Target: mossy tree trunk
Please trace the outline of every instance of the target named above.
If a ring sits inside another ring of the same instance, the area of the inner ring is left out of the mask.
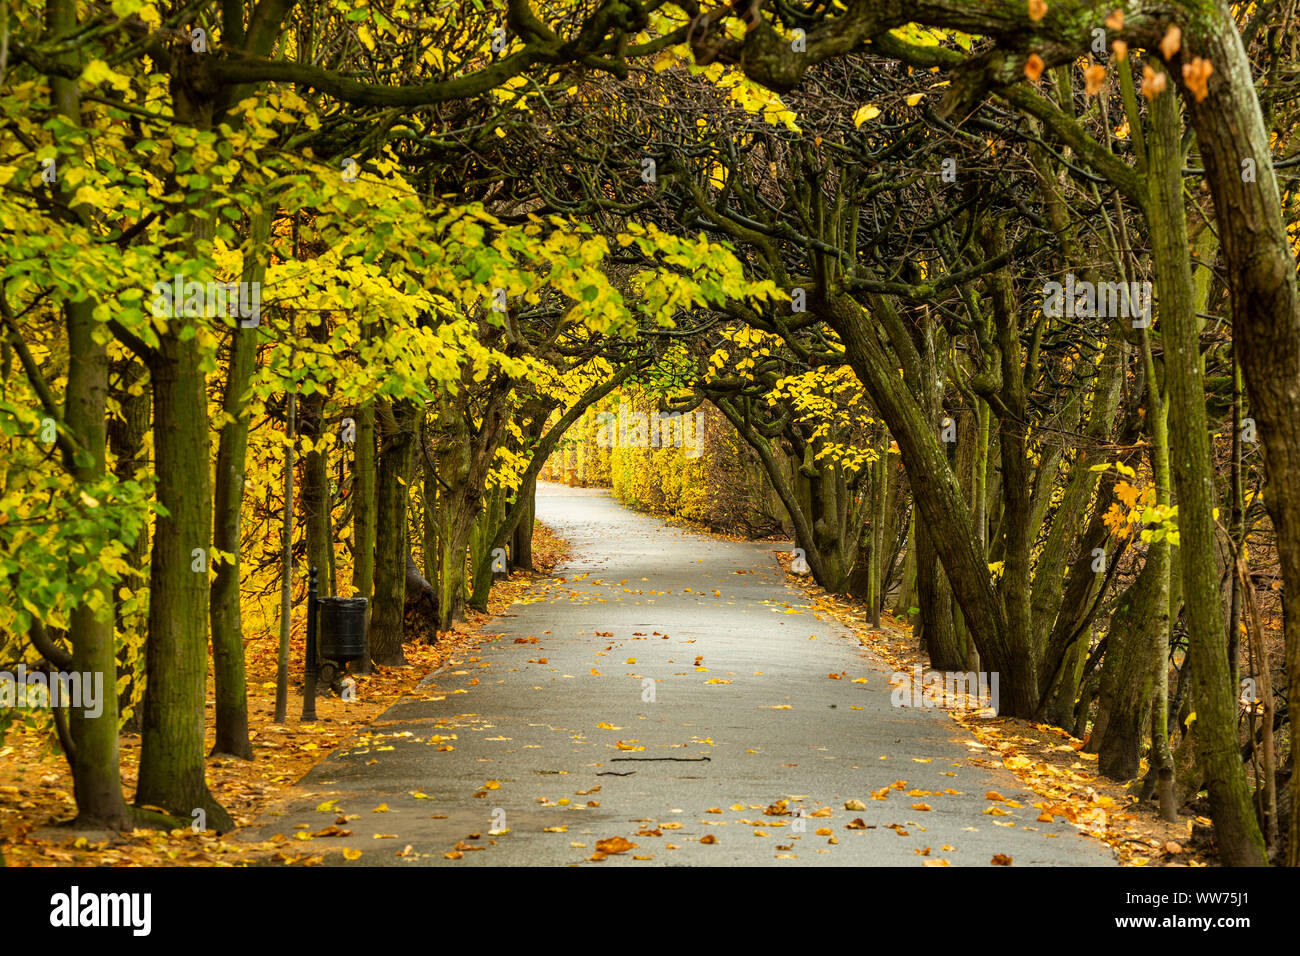
[[[250,418],[249,387],[256,361],[256,348],[260,333],[256,327],[245,328],[237,321],[232,333],[222,409],[227,417],[221,426],[215,474],[213,548],[231,557],[216,564],[210,595],[211,636],[214,666],[216,735],[212,752],[252,760],[252,751],[248,733],[247,697],[240,594],[241,515]],[[263,246],[269,233],[270,215],[259,212],[252,216],[250,235],[251,250],[241,279],[260,283],[266,270]]]
[[[402,647],[404,625],[406,566],[408,549],[407,528],[407,509],[412,458],[416,436],[418,411],[410,402],[377,403],[376,416],[380,447],[375,485],[375,520],[374,599],[371,611],[370,648],[373,662],[382,665],[398,665],[406,663]]]
[[[1189,654],[1197,719],[1198,764],[1205,777],[1221,860],[1228,865],[1263,865],[1268,861],[1242,764],[1236,729],[1237,692],[1231,685],[1224,617],[1221,613],[1213,510],[1215,501],[1203,369],[1182,193],[1181,126],[1176,98],[1157,96],[1152,104],[1152,131],[1148,139],[1150,198],[1148,213],[1160,299],[1159,312],[1164,345],[1171,439],[1173,483],[1179,506],[1178,523],[1188,631]],[[1294,291],[1294,268],[1288,264],[1288,274]],[[1291,477],[1273,473],[1274,483]]]

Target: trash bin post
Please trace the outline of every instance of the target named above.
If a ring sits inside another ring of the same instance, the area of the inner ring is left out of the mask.
[[[317,587],[318,571],[316,567],[311,567],[309,573],[306,646],[305,651],[305,674],[303,708],[301,718],[303,722],[316,722],[316,688],[318,671],[317,650]]]

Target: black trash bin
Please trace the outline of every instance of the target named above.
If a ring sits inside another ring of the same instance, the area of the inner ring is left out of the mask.
[[[365,651],[365,631],[368,600],[364,598],[325,597],[318,600],[320,656],[324,659],[345,662],[362,659]]]

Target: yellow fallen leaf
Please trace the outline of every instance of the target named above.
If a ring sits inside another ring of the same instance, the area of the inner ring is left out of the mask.
[[[881,110],[873,104],[867,104],[854,112],[852,119],[856,128],[860,127],[863,123],[873,119],[881,114]]]

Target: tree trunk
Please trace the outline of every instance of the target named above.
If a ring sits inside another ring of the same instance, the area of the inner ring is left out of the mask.
[[[520,517],[513,533],[510,554],[512,567],[529,571],[534,570],[533,549],[533,537],[536,508],[536,479],[532,479],[520,493],[523,500]]]
[[[207,825],[219,831],[228,830],[234,821],[209,793],[205,779],[204,746],[209,581],[207,571],[212,530],[209,429],[206,388],[200,345],[194,338],[181,342],[178,320],[162,336],[150,366],[153,380],[155,464],[158,502],[167,513],[158,517],[151,561],[149,631],[143,733],[136,805],[156,806],[188,820],[195,809],[205,812]]]
[[[1254,78],[1230,4],[1218,0],[1197,9],[1202,19],[1191,23],[1184,49],[1173,60],[1175,80],[1181,76],[1180,65],[1196,54],[1208,58],[1215,69],[1201,103],[1190,93],[1185,97],[1213,198],[1231,298],[1234,338],[1263,445],[1269,482],[1265,500],[1275,528],[1284,581],[1283,597],[1288,677],[1292,691],[1300,687],[1300,619],[1295,597],[1300,585],[1300,305],[1292,246],[1271,160],[1271,138],[1256,95]],[[1219,798],[1230,824],[1228,861],[1252,864],[1263,860],[1258,826],[1245,822],[1240,802],[1245,780],[1238,784],[1224,757],[1217,761],[1212,780],[1225,792]],[[1300,813],[1292,812],[1288,864],[1300,867]],[[1214,665],[1221,653],[1215,649],[1203,677],[1194,669],[1194,679],[1216,685],[1223,674]],[[1188,614],[1203,601],[1189,577],[1187,585]],[[1186,561],[1198,563],[1202,560],[1185,536],[1181,548]],[[1300,806],[1300,772],[1292,775],[1292,806]],[[1210,747],[1226,755],[1229,740],[1218,738]],[[1216,713],[1228,700],[1221,686],[1215,700]],[[1198,716],[1204,706],[1198,693]],[[1246,176],[1247,159],[1254,175]]]
[[[919,519],[914,528],[914,539],[916,547],[916,596],[921,634],[933,668],[943,671],[965,670],[966,650],[959,640],[955,627],[952,594],[927,527]]]
[[[1153,696],[1156,689],[1157,669],[1166,659],[1168,646],[1169,566],[1169,545],[1164,540],[1151,543],[1142,572],[1119,600],[1110,622],[1110,634],[1101,676],[1099,712],[1092,740],[1099,755],[1098,767],[1101,774],[1117,781],[1128,781],[1137,775]]]
[[[98,675],[106,684],[100,692],[102,711],[97,717],[88,717],[84,708],[70,709],[69,728],[75,751],[67,755],[72,769],[78,826],[126,829],[129,821],[120,779],[118,739],[118,701],[114,677],[117,672],[114,641],[112,588],[106,581],[97,586],[72,608],[69,625],[73,671],[91,679]],[[80,454],[66,463],[75,482],[82,485],[95,484],[106,476],[108,361],[107,346],[96,338],[99,324],[94,317],[94,301],[69,302],[64,306],[68,337],[69,361],[63,418]],[[75,81],[51,76],[50,85],[54,109],[76,124],[81,121],[78,85]],[[69,0],[50,0],[47,10],[49,35],[70,36],[77,28],[76,5]],[[72,203],[61,185],[57,190],[62,202]],[[86,207],[79,205],[72,212],[81,218]],[[75,62],[75,52],[68,59]]]
[[[408,553],[407,522],[408,485],[415,439],[417,411],[408,401],[376,409],[380,446],[376,482],[376,526],[374,599],[371,616],[370,644],[373,662],[382,665],[400,665],[406,663],[402,647],[404,624],[406,567]]]
[[[1204,379],[1182,194],[1180,131],[1177,100],[1158,95],[1152,103],[1152,131],[1149,139],[1150,201],[1148,214],[1157,278],[1170,409],[1173,482],[1179,505],[1178,524],[1195,706],[1199,763],[1206,781],[1221,861],[1227,865],[1264,865],[1268,862],[1242,764],[1236,730],[1237,692],[1229,683],[1228,643],[1220,606],[1213,517],[1214,495]],[[1234,316],[1239,317],[1238,327],[1249,328],[1258,317],[1246,299],[1234,294]],[[1282,466],[1282,472],[1273,472],[1271,488],[1300,477],[1300,469],[1288,475],[1285,462],[1268,462]],[[1279,546],[1291,528],[1300,530],[1300,521],[1290,527],[1284,522],[1278,526]],[[1287,280],[1295,293],[1294,267],[1288,255]],[[1225,251],[1229,246],[1230,229],[1224,230]],[[1238,43],[1235,25],[1230,27],[1233,43]],[[1294,445],[1288,454],[1300,454]]]
[[[227,418],[221,428],[215,474],[213,548],[229,556],[216,565],[210,596],[210,609],[215,689],[215,740],[212,752],[252,760],[252,751],[248,733],[247,697],[240,597],[241,514],[249,427],[248,388],[255,365],[258,331],[236,322],[232,337],[223,406]],[[242,276],[243,281],[260,283],[265,273],[264,246],[269,230],[269,216],[258,212],[252,216],[250,235],[251,248]]]
[[[300,410],[300,435],[310,443],[310,449],[303,458],[303,472],[300,502],[306,535],[307,565],[318,569],[318,593],[323,597],[336,595],[336,584],[334,571],[331,497],[323,418],[326,398],[322,385],[316,384],[313,391],[302,400]],[[310,338],[317,343],[324,342],[327,332],[323,319],[310,326]]]
[[[1038,705],[1037,670],[1033,654],[1027,644],[1028,634],[1013,633],[1003,606],[991,582],[984,551],[975,536],[963,494],[937,438],[938,423],[928,420],[900,377],[894,360],[887,358],[861,306],[845,295],[834,295],[818,306],[843,339],[847,358],[897,442],[911,484],[919,524],[944,531],[931,537],[956,600],[978,647],[984,668],[1000,673],[1001,686],[1006,688],[1003,711],[1008,716],[1031,716]],[[873,299],[873,309],[889,308],[887,303]]]

